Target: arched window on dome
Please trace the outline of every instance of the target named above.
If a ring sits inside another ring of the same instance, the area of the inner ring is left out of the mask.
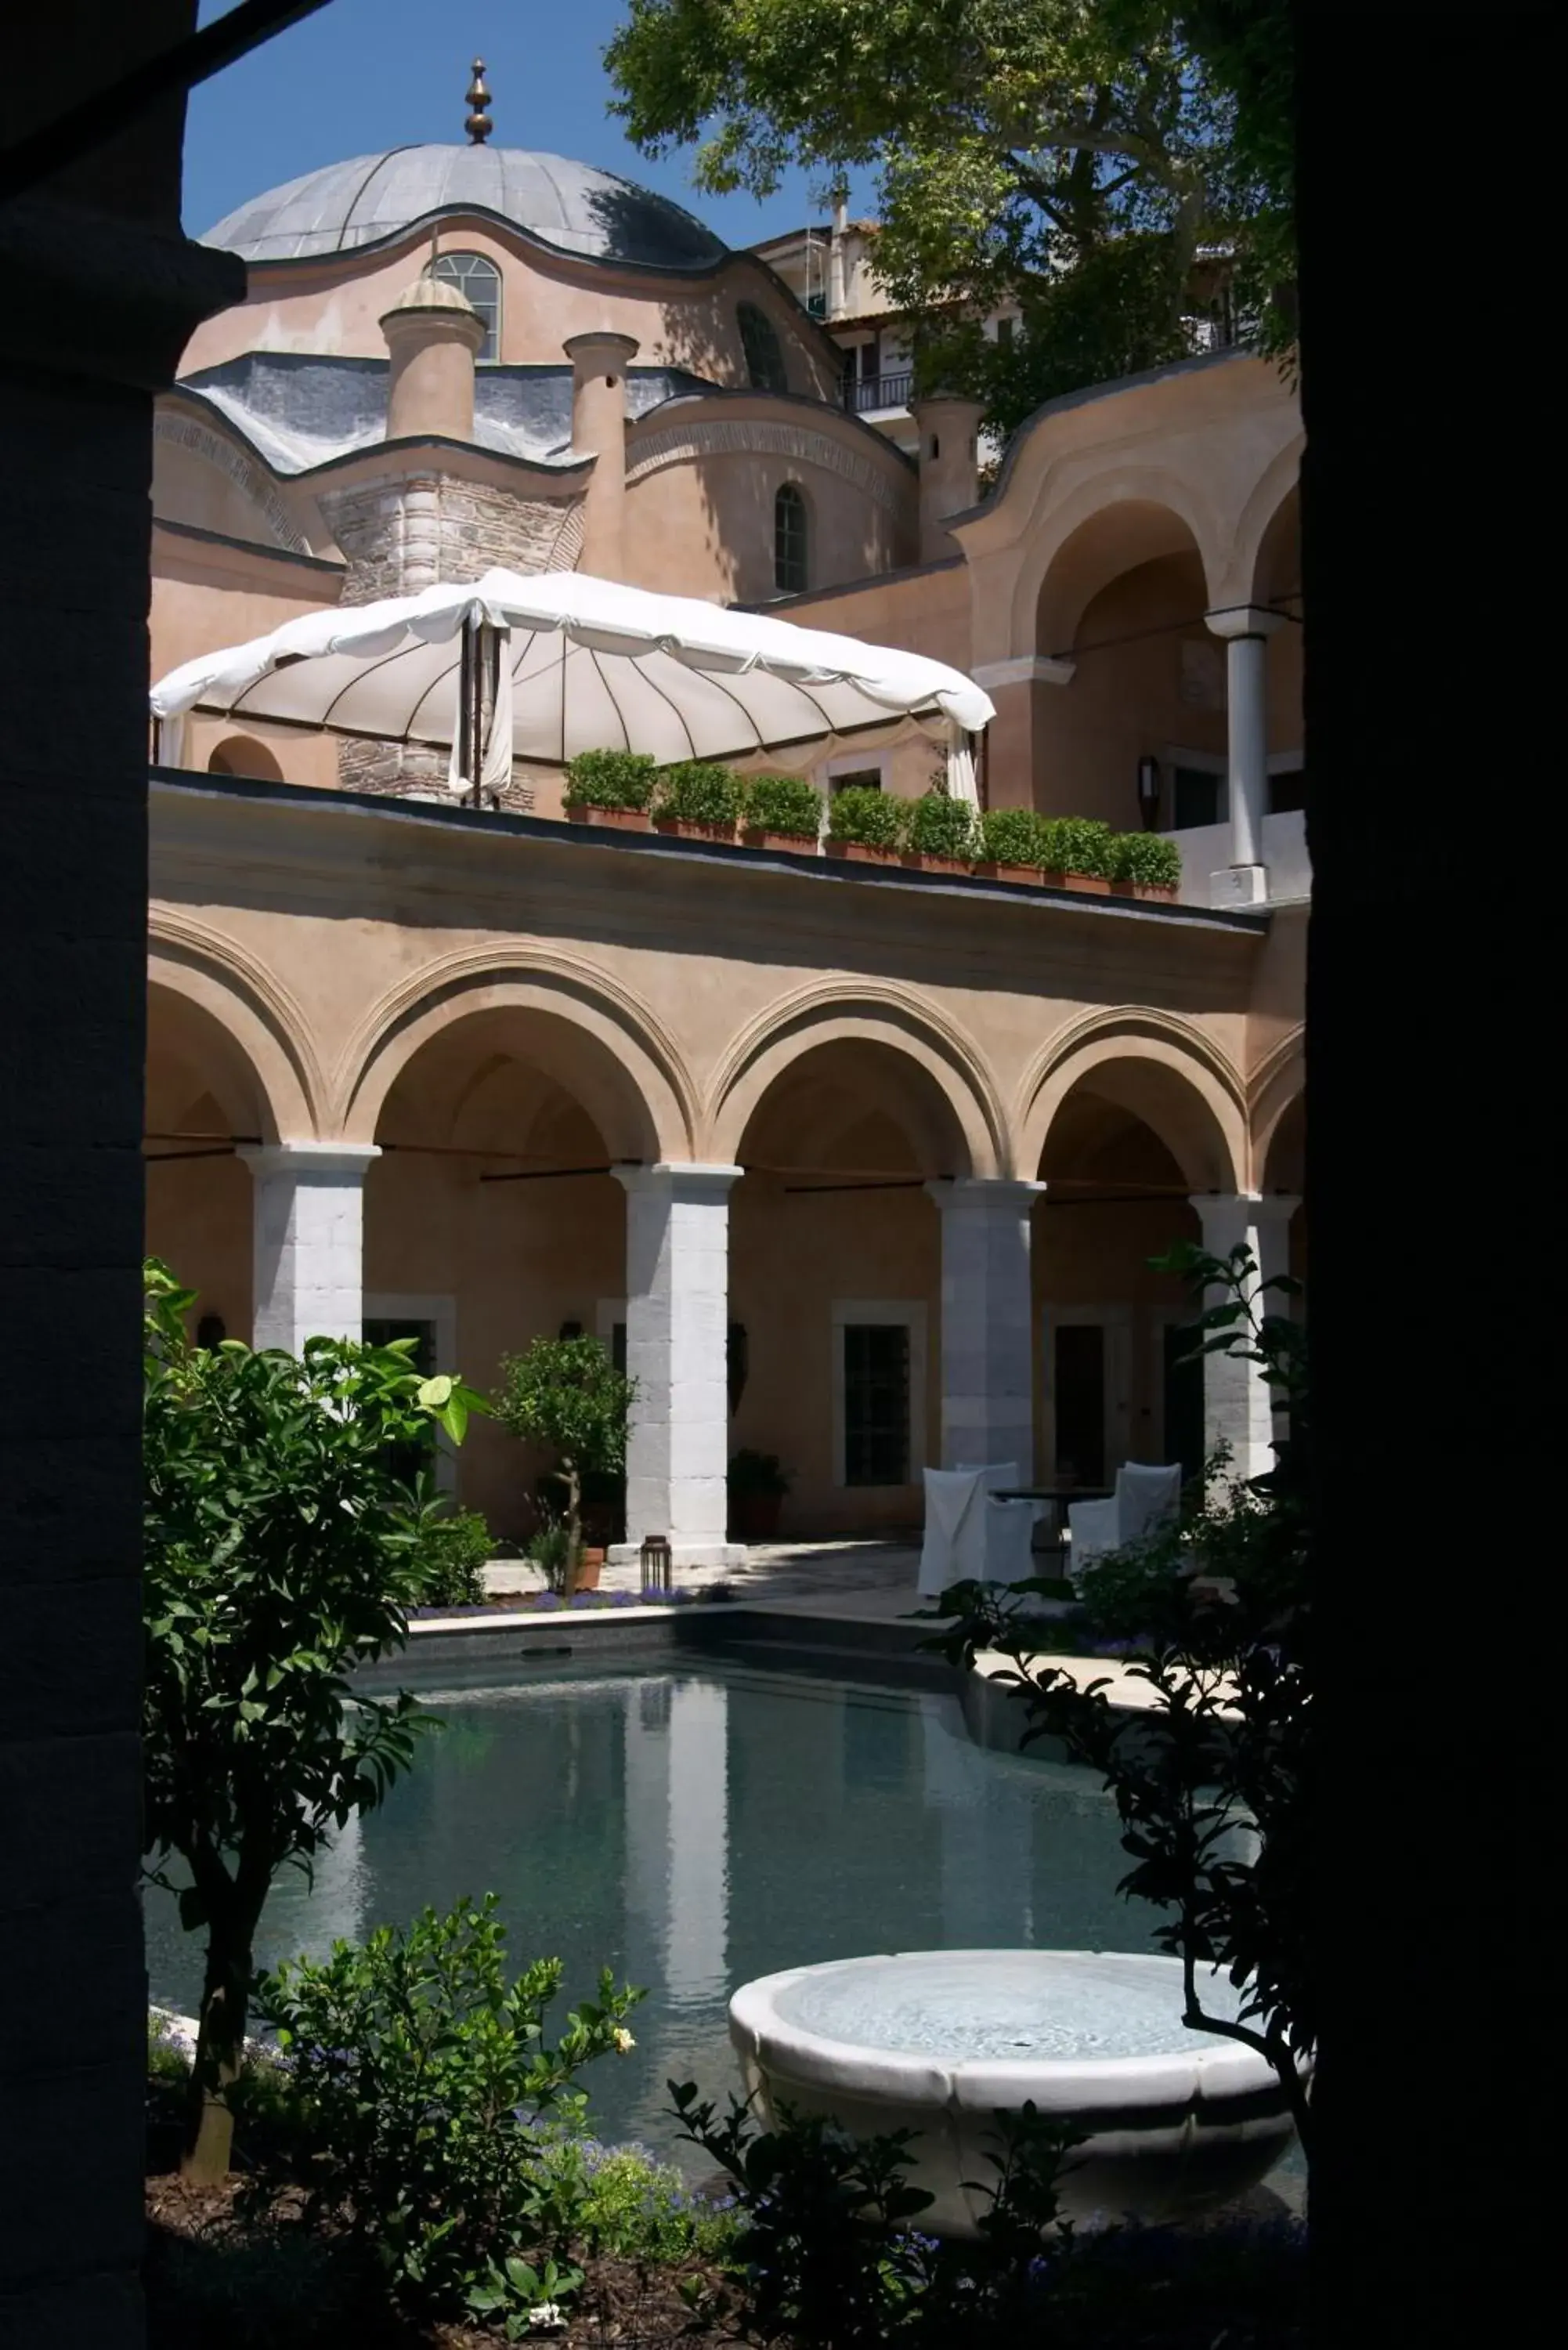
[[[805,592],[809,583],[809,517],[805,495],[796,483],[785,481],[776,493],[774,503],[774,585],[781,594]]]
[[[472,251],[442,252],[436,256],[433,273],[437,280],[450,284],[464,296],[485,327],[485,338],[476,356],[477,363],[495,362],[499,358],[501,328],[502,284],[498,268],[486,255]]]
[[[776,329],[765,313],[753,303],[742,303],[738,306],[737,319],[749,380],[753,388],[775,393],[785,393],[789,390],[783,353]]]

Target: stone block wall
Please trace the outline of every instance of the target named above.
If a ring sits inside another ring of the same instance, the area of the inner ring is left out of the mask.
[[[348,564],[341,601],[358,605],[384,597],[414,594],[439,583],[473,579],[493,567],[531,573],[574,568],[582,542],[582,497],[520,498],[494,487],[432,471],[363,483],[319,499],[323,515]]]

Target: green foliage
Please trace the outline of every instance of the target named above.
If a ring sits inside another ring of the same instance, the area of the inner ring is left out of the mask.
[[[243,2039],[254,1933],[270,1882],[285,1863],[308,1864],[351,1815],[376,1806],[413,1755],[414,1700],[371,1700],[351,1689],[351,1669],[405,1645],[408,1607],[421,1596],[421,1545],[437,1510],[428,1468],[408,1485],[396,1464],[430,1456],[436,1426],[459,1441],[480,1399],[449,1373],[423,1381],[411,1366],[412,1340],[379,1349],[322,1337],[307,1340],[302,1358],[228,1341],[211,1350],[189,1343],[184,1318],[194,1299],[159,1262],[145,1265],[143,1627],[144,1848],[160,1884],[177,1856],[187,1880],[177,1888],[182,1923],[209,1935],[192,2111],[192,2160],[203,2095],[216,2111],[220,2083],[236,2069]],[[223,2125],[213,2118],[203,2161],[220,2174],[227,2159]]]
[[[957,2342],[1023,2339],[1013,2329],[1033,2315],[1030,2262],[1057,2214],[1057,2179],[1064,2158],[1083,2134],[1039,2116],[1031,2104],[1019,2115],[995,2115],[997,2151],[988,2158],[995,2180],[971,2183],[990,2199],[978,2242],[941,2243],[912,2226],[931,2205],[931,2195],[910,2183],[916,2132],[856,2138],[825,2119],[782,2109],[775,2127],[762,2129],[737,2098],[721,2121],[712,2102],[699,2103],[694,2084],[668,2084],[683,2136],[713,2160],[733,2184],[737,2232],[721,2265],[728,2289],[691,2295],[704,2330],[724,2324],[727,2338],[787,2344],[794,2350],[881,2350],[891,2343],[948,2350]]]
[[[693,178],[706,192],[771,193],[793,167],[827,177],[874,170],[881,224],[876,261],[891,307],[912,315],[920,376],[987,399],[990,422],[1006,433],[1042,400],[1185,354],[1182,323],[1199,248],[1227,251],[1243,304],[1271,348],[1291,339],[1275,291],[1293,276],[1292,35],[1287,0],[635,0],[606,55],[629,137],[647,154],[695,147]],[[1024,326],[1010,356],[967,328],[1003,298],[1019,304]]]
[[[742,1447],[731,1457],[728,1466],[728,1487],[731,1494],[748,1493],[785,1496],[790,1489],[790,1479],[783,1470],[779,1455]]]
[[[545,2138],[537,2164],[552,2192],[576,2213],[583,2248],[590,2255],[676,2266],[695,2259],[715,2261],[725,2257],[733,2243],[737,2223],[730,2212],[719,2210],[709,2198],[691,2192],[675,2166],[659,2162],[639,2147],[611,2147],[576,2134],[564,2133]]]
[[[569,1586],[572,1560],[571,1533],[566,1523],[552,1518],[544,1520],[530,1539],[526,1555],[545,1576],[547,1589],[564,1594]]]
[[[565,1487],[570,1555],[574,1561],[580,1550],[582,1485],[586,1474],[618,1471],[624,1467],[628,1419],[637,1384],[616,1369],[607,1352],[597,1338],[585,1336],[574,1338],[536,1337],[521,1356],[507,1356],[502,1363],[502,1388],[494,1401],[495,1417],[514,1436],[547,1446],[556,1457],[554,1474]]]
[[[1189,1280],[1200,1305],[1199,1351],[1238,1355],[1258,1365],[1291,1419],[1291,1437],[1269,1476],[1241,1484],[1210,1462],[1202,1498],[1179,1527],[1085,1575],[1088,1598],[1104,1621],[1137,1619],[1129,1671],[1150,1685],[1157,1709],[1131,1715],[1108,1705],[1104,1682],[1081,1690],[1061,1669],[1038,1663],[1042,1639],[1024,1616],[1033,1593],[1027,1584],[1004,1596],[975,1584],[945,1592],[937,1610],[954,1628],[933,1645],[961,1666],[986,1648],[1006,1656],[1031,1717],[1030,1737],[1062,1739],[1075,1756],[1100,1769],[1119,1809],[1124,1846],[1135,1862],[1121,1888],[1170,1913],[1156,1939],[1186,1963],[1186,2023],[1251,2045],[1272,2063],[1310,2157],[1312,2116],[1298,2067],[1316,2044],[1309,1939],[1314,1839],[1309,1773],[1314,1679],[1311,1616],[1310,1403],[1304,1332],[1267,1300],[1271,1285],[1288,1295],[1297,1285],[1282,1277],[1263,1285],[1245,1247],[1220,1260],[1184,1242],[1157,1263]],[[1210,2016],[1202,2007],[1196,1970],[1219,1965],[1246,1994],[1239,2022]],[[1207,1582],[1223,1575],[1227,1588],[1211,1597]]]
[[[1012,807],[987,811],[981,818],[979,855],[983,861],[1041,868],[1045,862],[1043,819],[1031,808]]]
[[[949,797],[945,791],[932,789],[908,805],[907,847],[916,852],[966,860],[972,858],[976,850],[977,820],[974,809],[965,801]]]
[[[742,820],[746,826],[815,842],[822,827],[823,797],[808,777],[761,773],[744,779]]]
[[[473,1512],[454,1512],[447,1515],[430,1517],[421,1527],[414,1550],[414,1570],[420,1581],[420,1603],[426,1605],[459,1605],[478,1603],[484,1598],[483,1569],[495,1555],[493,1539],[483,1515]]]
[[[1155,833],[1125,833],[1113,836],[1111,870],[1113,879],[1130,880],[1147,887],[1179,887],[1182,869],[1179,847],[1176,843]]]
[[[833,795],[828,805],[827,836],[829,840],[893,849],[899,847],[903,837],[906,803],[875,787],[849,786]]]
[[[645,810],[652,798],[658,775],[657,763],[651,755],[621,750],[605,749],[580,753],[566,764],[564,797],[566,803],[603,808]]]
[[[561,1985],[560,1961],[542,1959],[509,1980],[504,1931],[491,1894],[480,1905],[462,1900],[446,1918],[429,1908],[404,1932],[381,1928],[361,1947],[339,1941],[327,1960],[287,1963],[258,1984],[258,2005],[292,2070],[302,2141],[278,2169],[306,2181],[305,2224],[348,2237],[376,2258],[398,2303],[421,2316],[494,2322],[511,2340],[529,2331],[528,2311],[566,2298],[582,2280],[568,2256],[581,2217],[567,2178],[537,2161],[541,2122],[579,2122],[587,2101],[575,2080],[587,2063],[631,2044],[623,2020],[641,1995],[602,1973],[597,2000],[575,2009],[554,2046],[544,2040],[545,2017]],[[278,2183],[263,2176],[260,2193]]]
[[[1107,823],[1094,819],[1069,816],[1043,819],[1040,860],[1045,869],[1080,875],[1109,878],[1113,872],[1116,837]]]
[[[741,818],[743,798],[742,784],[729,768],[720,764],[695,760],[669,765],[659,772],[653,804],[654,819],[668,818],[732,829]]]

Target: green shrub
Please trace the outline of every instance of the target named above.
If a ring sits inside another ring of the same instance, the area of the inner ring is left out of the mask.
[[[901,846],[907,804],[874,787],[850,786],[834,795],[829,801],[827,832],[830,840],[891,849]]]
[[[977,827],[975,811],[968,803],[932,789],[909,805],[907,837],[908,847],[916,852],[968,860],[975,854]]]
[[[805,777],[763,773],[744,779],[742,820],[747,826],[815,842],[820,832],[824,800],[815,785]]]
[[[645,810],[649,806],[658,775],[657,763],[651,755],[607,748],[580,754],[568,764],[566,773],[566,803],[607,808]]]
[[[1179,887],[1181,877],[1181,855],[1177,843],[1154,833],[1126,833],[1113,836],[1111,876],[1116,880],[1129,880],[1147,887]]]
[[[405,1931],[380,1928],[363,1947],[338,1941],[326,1960],[298,1960],[261,1979],[256,2002],[292,2070],[303,2144],[281,2170],[306,2182],[304,2220],[313,2232],[341,2234],[373,2256],[400,2305],[427,2318],[499,2320],[514,2338],[527,2329],[528,2309],[566,2298],[582,2279],[566,2257],[582,2220],[566,2181],[545,2175],[538,2160],[541,2121],[579,2122],[586,2100],[574,2081],[583,2064],[631,2043],[622,2021],[640,1995],[602,1973],[597,2001],[574,2011],[555,2047],[544,2041],[545,2013],[560,1989],[561,1962],[540,1959],[511,1981],[493,1894],[478,1906],[464,1899],[443,1919],[429,1908]]]
[[[584,2246],[592,2254],[674,2266],[694,2258],[711,2261],[722,2258],[733,2244],[738,2224],[731,2210],[722,2210],[707,2197],[691,2192],[675,2166],[659,2162],[640,2147],[607,2147],[591,2138],[565,2132],[544,2142],[538,2160],[538,2172],[562,2203],[577,2210]]]
[[[557,1593],[566,1593],[572,1553],[570,1531],[564,1522],[547,1518],[530,1539],[526,1555],[545,1577],[547,1588]]]
[[[742,1447],[730,1458],[727,1474],[728,1490],[732,1494],[744,1492],[783,1497],[790,1492],[790,1479],[783,1470],[779,1455]]]
[[[1042,819],[1032,808],[1007,808],[989,811],[980,819],[981,856],[985,861],[1037,868],[1044,864]]]
[[[421,1528],[414,1553],[415,1572],[422,1577],[421,1605],[465,1605],[483,1600],[483,1569],[495,1554],[491,1532],[482,1514],[472,1512],[455,1512],[445,1517],[431,1518]]]
[[[1092,877],[1110,878],[1113,872],[1115,835],[1108,825],[1099,820],[1068,816],[1046,819],[1042,822],[1042,853],[1040,860],[1045,869]]]
[[[654,818],[672,819],[732,828],[742,814],[742,787],[739,778],[728,768],[717,763],[693,761],[670,765],[659,773],[653,801]]]

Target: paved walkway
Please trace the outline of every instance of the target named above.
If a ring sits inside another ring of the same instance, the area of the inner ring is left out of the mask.
[[[763,1544],[749,1546],[743,1566],[718,1571],[677,1571],[678,1586],[697,1593],[720,1581],[740,1600],[807,1613],[886,1622],[908,1614],[921,1605],[916,1587],[919,1555],[918,1545],[861,1540],[795,1544]],[[484,1570],[487,1589],[493,1595],[539,1589],[541,1578],[527,1561],[494,1563]],[[639,1590],[640,1578],[637,1565],[605,1566],[600,1587],[608,1590]]]

